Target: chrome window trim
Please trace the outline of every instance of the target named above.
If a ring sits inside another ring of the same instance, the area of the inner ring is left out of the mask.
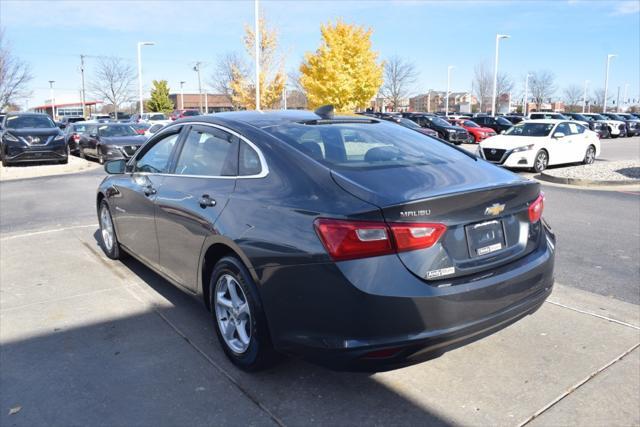
[[[132,172],[132,174],[163,176],[178,177],[197,178],[230,179],[256,179],[266,177],[269,173],[268,165],[261,150],[252,142],[242,135],[226,127],[216,124],[205,122],[184,122],[169,124],[153,135],[154,139],[157,135],[161,140],[163,134],[173,127],[189,125],[201,125],[216,128],[229,133],[235,136],[249,145],[258,155],[261,166],[261,171],[259,174],[242,176],[238,175],[230,176],[192,175],[179,174],[171,173]],[[132,164],[135,162],[136,156],[131,159]]]

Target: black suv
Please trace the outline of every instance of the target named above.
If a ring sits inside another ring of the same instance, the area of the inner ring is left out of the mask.
[[[69,151],[62,132],[51,119],[50,117],[44,114],[30,113],[9,113],[4,118],[0,131],[0,155],[3,167],[14,163],[23,162],[30,162],[53,161],[67,164]]]
[[[483,116],[477,116],[470,119],[482,127],[486,127],[495,130],[497,134],[507,130],[513,126],[513,123],[507,119],[503,117]]]
[[[458,145],[465,142],[469,141],[470,137],[468,132],[462,127],[452,125],[442,118],[429,113],[404,113],[403,116],[415,122],[422,127],[432,129],[438,133],[439,138],[451,143]]]
[[[572,120],[583,122],[587,124],[590,130],[596,132],[601,139],[607,138],[611,137],[609,131],[606,125],[603,121],[599,121],[594,117],[586,116],[579,113],[567,112],[562,114]]]

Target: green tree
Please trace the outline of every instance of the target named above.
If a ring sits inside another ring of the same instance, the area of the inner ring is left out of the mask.
[[[147,101],[146,106],[147,109],[152,112],[161,112],[170,113],[174,107],[173,103],[169,97],[169,91],[168,82],[165,80],[159,80],[161,81],[153,80],[153,88],[151,91],[151,95],[150,100]]]
[[[383,82],[383,72],[384,64],[378,61],[378,54],[372,50],[370,37],[372,32],[356,25],[348,24],[339,21],[335,24],[330,24],[321,26],[322,43],[314,54],[306,54],[304,63],[300,67],[301,78],[300,83],[306,92],[310,108],[326,104],[332,104],[339,111],[345,112],[368,106],[369,102],[378,92]]]

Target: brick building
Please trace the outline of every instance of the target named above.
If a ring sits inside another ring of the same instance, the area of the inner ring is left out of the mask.
[[[205,94],[200,95],[197,93],[184,93],[182,96],[179,92],[168,95],[174,105],[174,109],[194,109],[199,110],[201,107],[204,112],[206,106],[208,113],[212,113],[233,110],[233,106],[229,97],[223,94],[206,94],[207,98],[205,103]]]

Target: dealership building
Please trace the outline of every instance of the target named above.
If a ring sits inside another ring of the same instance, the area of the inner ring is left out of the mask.
[[[206,109],[208,113],[213,113],[233,110],[233,106],[228,96],[223,94],[207,94],[205,99],[205,94],[191,93],[186,93],[182,94],[178,93],[173,93],[168,96],[174,104],[174,109],[192,109],[205,111]]]
[[[85,114],[83,114],[82,107],[82,102],[77,98],[66,98],[62,97],[54,99],[53,104],[49,98],[49,100],[45,100],[43,105],[36,106],[29,109],[29,111],[46,114],[57,120],[67,117],[86,117],[95,112],[98,105],[103,103],[101,101],[89,100],[85,101]]]

